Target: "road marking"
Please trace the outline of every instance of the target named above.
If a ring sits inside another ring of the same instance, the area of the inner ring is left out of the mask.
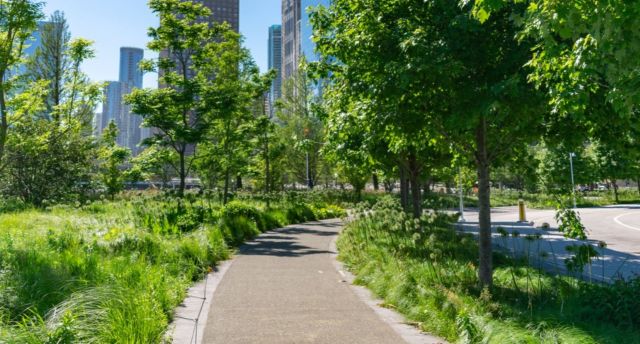
[[[613,219],[618,224],[624,227],[638,231],[640,231],[640,228],[625,224],[619,219],[622,217],[629,215],[637,214],[637,212],[632,212],[634,213],[626,213],[619,215]]]

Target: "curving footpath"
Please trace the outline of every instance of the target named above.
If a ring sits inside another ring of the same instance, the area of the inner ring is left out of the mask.
[[[343,343],[404,343],[410,337],[395,324],[365,302],[348,282],[348,276],[336,269],[332,244],[342,227],[338,219],[293,226],[266,233],[255,240],[243,246],[215,290],[204,330],[203,343]],[[415,335],[407,341],[418,343],[441,343],[444,341],[425,335],[417,339]]]

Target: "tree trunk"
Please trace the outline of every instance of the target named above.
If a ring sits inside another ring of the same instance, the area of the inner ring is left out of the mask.
[[[403,209],[407,210],[408,208],[408,195],[409,189],[408,187],[405,168],[401,165],[399,166],[400,176],[400,194],[401,204],[403,208]]]
[[[179,173],[180,183],[178,193],[179,197],[183,197],[186,186],[186,172],[185,153],[185,149],[184,149],[179,153],[180,163],[180,169]]]
[[[618,189],[618,185],[616,180],[613,180],[612,183],[613,188],[614,192],[615,200],[616,203],[619,203],[619,196]]]
[[[476,132],[476,141],[477,147],[476,158],[478,181],[479,221],[479,268],[478,275],[481,286],[488,287],[492,287],[492,236],[490,206],[490,169],[487,148],[487,140],[486,119],[483,117]]]
[[[420,171],[420,167],[414,154],[411,154],[409,162],[409,174],[411,190],[411,195],[412,211],[414,218],[420,218],[422,214],[422,206],[421,202],[422,198],[422,192],[419,181]]]
[[[8,116],[7,112],[8,112],[6,104],[5,92],[4,73],[1,73],[0,76],[0,161],[2,161],[4,156],[6,141],[7,141],[8,127],[8,122],[7,118]]]
[[[230,182],[230,172],[229,168],[226,168],[225,173],[225,181],[223,193],[223,205],[226,205],[228,202],[228,197]]]
[[[236,178],[236,190],[240,190],[243,189],[243,184],[242,177],[241,175],[237,175]]]
[[[379,181],[377,173],[375,173],[372,175],[372,179],[373,187],[375,191],[379,191]]]
[[[636,180],[637,184],[638,193],[640,194],[640,178],[639,176]]]

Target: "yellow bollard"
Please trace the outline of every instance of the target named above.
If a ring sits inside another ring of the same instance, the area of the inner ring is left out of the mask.
[[[519,199],[518,203],[519,209],[519,222],[527,222],[526,218],[525,207],[525,203],[523,199]]]

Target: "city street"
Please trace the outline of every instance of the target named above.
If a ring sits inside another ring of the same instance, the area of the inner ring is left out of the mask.
[[[592,278],[609,280],[618,275],[629,277],[640,274],[640,205],[618,205],[596,208],[579,208],[578,212],[588,232],[588,241],[594,245],[604,258],[594,260]],[[499,246],[506,246],[507,250],[523,254],[528,251],[533,255],[538,248],[537,244],[529,244],[535,248],[527,248],[527,243],[523,237],[529,234],[541,234],[541,240],[546,242],[539,247],[550,255],[543,260],[548,267],[564,271],[564,265],[563,260],[570,256],[566,250],[567,245],[576,244],[575,240],[565,239],[562,234],[556,231],[557,223],[554,218],[555,210],[527,210],[526,219],[534,225],[518,223],[518,207],[501,207],[492,209],[492,222],[494,230],[494,243]],[[476,209],[465,211],[465,218],[466,222],[462,225],[465,231],[477,232],[478,213]],[[495,230],[500,226],[510,232],[517,231],[521,234],[519,238],[503,238]],[[551,226],[551,230],[546,231],[538,228],[545,222]],[[606,249],[597,247],[600,241],[607,243]],[[589,278],[586,268],[584,278]]]

